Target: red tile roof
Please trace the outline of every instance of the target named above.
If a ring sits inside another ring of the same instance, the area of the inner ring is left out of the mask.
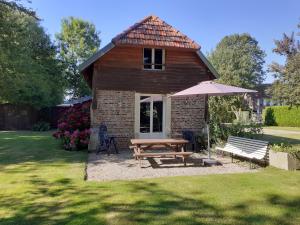
[[[144,45],[169,47],[173,47],[193,49],[200,49],[200,46],[195,42],[159,18],[152,15],[147,17],[141,21],[135,24],[111,40],[116,45]]]

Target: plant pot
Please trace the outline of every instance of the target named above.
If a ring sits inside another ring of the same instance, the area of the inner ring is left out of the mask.
[[[269,162],[270,166],[273,166],[277,168],[288,170],[295,170],[300,169],[300,160],[299,160],[290,154],[285,152],[277,152],[270,150],[269,153]]]

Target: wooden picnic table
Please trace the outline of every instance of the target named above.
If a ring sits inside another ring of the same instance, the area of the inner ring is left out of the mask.
[[[179,156],[183,158],[184,165],[186,165],[185,158],[191,155],[193,153],[191,152],[185,152],[184,146],[188,143],[188,141],[184,139],[131,139],[131,144],[132,144],[131,148],[133,148],[134,152],[134,157],[139,160],[139,163],[141,166],[141,161],[140,161],[142,158],[153,157],[174,156],[174,157]],[[149,153],[145,153],[145,151],[150,150],[154,150],[156,149],[165,150],[169,150],[169,152]]]
[[[179,151],[179,149],[182,151],[184,151],[184,145],[188,143],[188,141],[184,139],[131,139],[131,144],[135,147],[136,147],[138,152],[140,153],[141,151],[157,149],[157,148],[164,147],[165,149],[169,149],[177,151]]]

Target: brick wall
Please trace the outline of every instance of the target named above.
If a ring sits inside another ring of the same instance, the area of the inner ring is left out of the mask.
[[[115,136],[119,149],[128,148],[129,144],[129,140],[134,137],[134,118],[135,96],[134,92],[128,91],[99,90],[96,90],[95,96],[97,100],[96,105],[97,109],[92,109],[92,115],[91,122],[94,129],[92,135],[97,137],[97,129],[102,121],[107,125],[108,130],[108,134],[111,134]],[[90,143],[90,149],[95,149],[95,144]],[[95,137],[91,137],[91,140],[97,141]]]
[[[194,131],[196,134],[202,131],[205,124],[205,97],[197,96],[190,97],[180,97],[172,98],[171,105],[171,137],[177,137],[181,135],[182,130],[186,129]]]
[[[98,128],[101,122],[103,122],[107,125],[108,133],[116,136],[117,143],[119,148],[122,149],[128,148],[130,139],[134,137],[135,111],[135,92],[127,91],[99,90],[96,90],[95,95],[97,100],[96,103],[96,108],[91,109],[91,115],[92,129],[91,139],[89,147],[90,151],[96,148],[98,141]],[[205,124],[204,118],[205,112],[205,97],[198,97],[171,98],[171,137],[180,137],[182,130],[186,129],[191,130],[197,133],[201,132]]]

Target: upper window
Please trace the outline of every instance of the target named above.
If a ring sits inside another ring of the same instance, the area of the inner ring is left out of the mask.
[[[165,56],[165,52],[164,49],[146,48],[144,48],[144,69],[155,70],[164,70],[165,64],[164,66],[165,61],[164,56]]]

